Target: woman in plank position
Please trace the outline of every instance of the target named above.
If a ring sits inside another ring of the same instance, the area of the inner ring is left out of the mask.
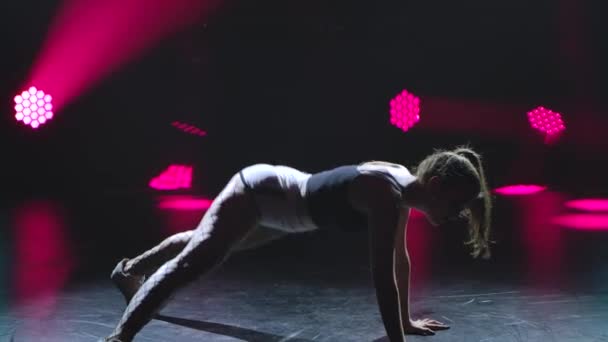
[[[234,251],[253,248],[287,234],[332,228],[347,230],[368,229],[370,237],[371,270],[380,312],[390,342],[400,342],[405,340],[404,334],[433,335],[435,330],[448,329],[447,325],[431,319],[412,319],[410,315],[409,296],[410,261],[406,245],[406,227],[411,207],[421,211],[433,225],[437,226],[457,217],[466,217],[468,221],[469,244],[474,257],[490,257],[489,242],[491,199],[486,183],[480,155],[468,147],[460,147],[450,151],[442,150],[427,156],[411,173],[403,165],[374,161],[344,166],[313,174],[306,173],[290,167],[258,164],[247,167],[235,174],[213,202],[195,229],[170,236],[158,245],[133,259],[122,259],[112,273],[111,278],[125,297],[128,304],[120,321],[106,341],[130,342],[176,290],[219,265]]]

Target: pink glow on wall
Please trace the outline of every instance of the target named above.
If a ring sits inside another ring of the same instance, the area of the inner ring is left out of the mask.
[[[437,230],[429,228],[429,223],[424,213],[415,209],[411,209],[407,224],[406,242],[408,247],[408,251],[412,265],[417,265],[411,269],[411,282],[410,286],[413,291],[427,289],[432,279],[433,245],[437,240]]]
[[[565,206],[570,208],[579,210],[584,211],[596,212],[601,211],[608,211],[608,199],[604,198],[584,198],[580,199],[572,200],[566,202]]]
[[[207,133],[201,129],[193,125],[185,123],[179,121],[175,121],[171,123],[172,126],[186,133],[199,136],[205,136]]]
[[[527,277],[534,286],[545,286],[554,284],[561,273],[562,261],[566,256],[563,236],[551,223],[551,218],[562,210],[563,198],[562,194],[550,191],[545,191],[534,196],[521,196],[513,198],[510,201],[521,215],[514,215],[515,222],[512,228],[514,234],[520,233],[522,238],[523,250],[519,251],[525,258],[525,271]]]
[[[509,185],[501,187],[495,189],[494,192],[501,195],[511,196],[522,195],[529,195],[538,193],[546,190],[545,186],[529,184],[518,184],[516,185]]]
[[[159,198],[158,208],[168,210],[205,210],[209,208],[212,204],[213,200],[205,198],[192,196],[180,196],[177,195],[173,196],[163,196]]]
[[[561,114],[540,106],[527,113],[529,123],[532,128],[542,133],[545,137],[545,141],[549,143],[555,140],[566,128],[563,120]]]
[[[37,89],[36,87],[32,86],[22,92],[14,97],[15,107],[15,119],[18,121],[35,129],[44,124],[49,120],[53,118],[53,108],[51,95],[47,94],[42,90]]]
[[[65,232],[66,228],[63,211],[56,204],[45,201],[32,201],[18,207],[14,215],[13,232],[15,236],[15,256],[13,281],[16,294],[15,298],[19,302],[36,299],[42,301],[44,309],[36,312],[37,317],[43,320],[51,314],[56,304],[57,294],[63,287],[74,266],[73,260]]]
[[[168,190],[187,189],[191,188],[193,168],[191,166],[183,165],[171,165],[158,176],[153,178],[149,183],[150,187],[157,190]]]
[[[124,64],[134,59],[165,37],[197,21],[212,10],[220,2],[216,0],[64,0],[50,27],[44,45],[38,55],[27,84],[35,84],[53,94],[57,111],[112,72]]]
[[[410,213],[409,217],[413,219],[421,219],[426,217],[426,215],[421,211],[414,208],[413,207],[410,211]]]
[[[158,212],[158,217],[162,218],[164,232],[168,235],[172,235],[179,232],[193,229],[198,226],[205,212],[211,203],[210,202],[202,203],[196,203],[206,199],[202,198],[197,199],[191,197],[189,198],[195,200],[195,202],[187,204],[171,202],[168,198],[161,199],[157,204]],[[196,207],[193,209],[186,209],[182,207]],[[175,197],[173,196],[162,196],[165,197]]]
[[[390,101],[390,123],[399,128],[404,132],[408,131],[412,127],[420,120],[420,98],[405,90],[404,90]]]
[[[563,215],[557,216],[552,219],[552,222],[558,225],[563,227],[577,230],[594,231],[608,231],[608,214],[565,214]]]

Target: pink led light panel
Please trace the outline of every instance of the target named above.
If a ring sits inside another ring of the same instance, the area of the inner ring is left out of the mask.
[[[167,190],[188,189],[191,187],[192,179],[192,172],[193,168],[191,166],[179,165],[171,165],[158,176],[153,178],[149,183],[150,187],[157,190]]]
[[[404,90],[390,101],[390,123],[405,132],[415,125],[420,119],[420,98],[410,93],[406,90]]]
[[[33,86],[27,90],[22,92],[14,97],[15,107],[15,119],[23,124],[28,125],[35,129],[49,120],[53,118],[52,105],[52,97]]]
[[[494,190],[494,192],[503,195],[529,195],[541,192],[547,189],[545,186],[536,185],[522,184],[515,185],[510,185],[501,187]]]
[[[195,135],[200,136],[205,136],[207,133],[199,128],[193,125],[185,123],[179,121],[175,121],[171,123],[172,126],[186,133]]]
[[[600,198],[584,198],[582,199],[578,199],[569,201],[565,203],[565,206],[574,209],[585,211],[590,211],[594,212],[601,211],[608,211],[608,199]]]
[[[159,199],[158,208],[168,210],[204,210],[208,209],[211,205],[213,201],[212,199],[201,198],[192,196],[164,196]]]
[[[595,231],[608,231],[608,215],[596,214],[568,214],[555,217],[552,220],[553,223],[564,227],[578,230]]]
[[[551,136],[558,134],[565,130],[565,126],[560,113],[554,112],[549,109],[540,106],[527,113],[529,124],[530,122],[531,127],[537,130],[546,135]]]

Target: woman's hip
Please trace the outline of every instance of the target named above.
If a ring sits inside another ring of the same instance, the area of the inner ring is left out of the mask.
[[[272,228],[288,232],[300,232],[313,230],[317,227],[312,223],[304,198],[306,181],[311,174],[287,166],[264,164],[255,164],[242,169],[239,174],[247,190],[252,196],[258,208],[260,216],[260,224]]]

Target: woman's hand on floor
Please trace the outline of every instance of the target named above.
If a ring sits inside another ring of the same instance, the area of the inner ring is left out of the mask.
[[[405,324],[403,326],[405,334],[426,335],[433,335],[436,333],[433,331],[449,329],[449,326],[442,323],[438,321],[426,318],[419,320],[409,320],[409,324]]]

